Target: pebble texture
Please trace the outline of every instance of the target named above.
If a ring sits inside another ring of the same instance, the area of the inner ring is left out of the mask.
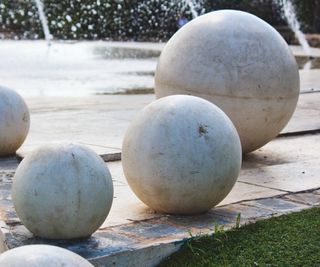
[[[175,94],[183,94],[200,96],[212,102],[222,109],[231,119],[238,131],[241,141],[243,152],[248,153],[264,145],[276,136],[285,126],[291,117],[295,109],[299,94],[299,76],[297,64],[289,47],[277,31],[264,21],[255,16],[244,12],[231,10],[224,10],[210,13],[199,17],[180,29],[169,41],[164,48],[158,63],[155,78],[155,91],[157,98]]]

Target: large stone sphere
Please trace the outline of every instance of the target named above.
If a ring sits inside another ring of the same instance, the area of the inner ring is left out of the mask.
[[[139,113],[127,130],[124,138],[122,150],[122,161],[124,173],[130,186],[136,195],[147,205],[156,211],[175,214],[191,214],[205,212],[223,200],[235,184],[241,165],[242,152],[240,142],[237,132],[229,118],[217,107],[211,103],[198,97],[177,95],[160,99],[150,104]]]
[[[12,90],[4,87],[0,87],[0,156],[7,156],[15,154],[16,150],[21,146],[25,139],[28,133],[30,124],[30,120],[29,111],[27,106],[23,99],[19,94]]]
[[[262,146],[275,137],[284,127],[291,117],[295,109],[299,94],[299,77],[298,68],[294,57],[289,47],[277,31],[264,21],[253,15],[244,12],[231,10],[223,10],[206,14],[195,19],[179,30],[169,41],[164,48],[161,55],[157,66],[155,78],[155,93],[158,98],[174,94],[196,95],[206,99],[220,107],[230,118],[238,131],[244,153],[250,152]]]
[[[12,190],[12,197],[14,206],[18,216],[22,222],[34,235],[45,238],[54,239],[67,239],[88,237],[99,228],[106,218],[111,208],[113,197],[113,185],[110,173],[107,167],[101,158],[93,151],[83,146],[71,144],[61,144],[56,146],[44,146],[28,155],[25,158],[18,167],[14,176]]]
[[[0,255],[0,266],[7,267],[67,267],[94,267],[88,261],[76,254],[66,249],[54,246],[44,245],[28,245],[26,246],[18,247],[5,252]]]

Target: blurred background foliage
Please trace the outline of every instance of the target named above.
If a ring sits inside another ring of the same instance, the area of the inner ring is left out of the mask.
[[[167,41],[178,28],[177,22],[182,13],[190,20],[193,16],[192,11],[185,1],[173,0],[69,0],[63,1],[43,0],[44,10],[47,17],[50,30],[55,39],[80,39],[93,40],[99,39],[110,40],[162,41]],[[2,38],[29,39],[43,38],[42,30],[36,5],[34,0],[0,0],[0,33]],[[286,28],[286,21],[283,17],[282,5],[280,0],[197,0],[192,2],[197,13],[201,14],[220,9],[237,9],[253,13],[279,29]],[[296,7],[303,31],[310,33],[320,33],[320,0],[292,0]]]

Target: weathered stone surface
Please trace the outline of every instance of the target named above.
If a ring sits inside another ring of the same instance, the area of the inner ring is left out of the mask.
[[[318,151],[320,151],[320,134],[310,134],[308,135],[296,136],[277,138],[260,149],[252,153],[245,155],[242,166],[242,173],[247,171],[254,172],[256,168],[259,173],[259,168],[271,166],[284,165],[283,168],[285,168],[286,164],[293,163],[297,163],[301,164],[310,160],[318,160]],[[257,178],[258,181],[262,179]],[[288,171],[290,172],[290,168]]]
[[[233,10],[218,10],[199,17],[193,20],[173,35],[164,48],[159,59],[155,76],[155,91],[157,98],[175,94],[186,94],[198,96],[208,100],[222,109],[229,117],[235,126],[239,134],[243,152],[247,153],[258,149],[278,135],[290,119],[295,109],[299,94],[299,78],[298,67],[294,57],[285,41],[275,29],[257,17],[245,12]]]
[[[89,259],[97,266],[144,266],[153,266],[163,258],[179,248],[184,239],[196,234],[213,233],[215,224],[222,224],[228,229],[235,226],[237,215],[241,212],[241,224],[264,218],[318,205],[317,196],[320,196],[319,185],[316,172],[319,165],[320,134],[277,138],[258,150],[245,156],[239,181],[221,205],[207,213],[194,216],[172,216],[156,213],[144,205],[129,189],[124,177],[120,161],[107,163],[113,177],[115,189],[114,204],[107,219],[98,231],[89,239],[69,241],[51,241],[35,238],[21,223],[13,209],[10,190],[13,174],[20,161],[16,158],[0,158],[0,224],[1,236],[0,251],[26,244],[55,244],[69,249]],[[84,141],[101,155],[113,158],[120,158],[120,145],[126,127],[138,111],[154,99],[154,95],[141,95],[137,96],[95,96],[83,98],[49,98],[31,98],[26,100],[31,109],[32,126],[27,142],[20,150],[23,154],[44,143],[58,141]],[[298,131],[303,131],[318,123],[317,111],[318,107],[317,93],[302,95],[295,115],[299,124]],[[312,71],[310,83],[303,77],[301,78],[307,89],[312,85],[320,85],[317,73]],[[272,198],[280,195],[280,200],[258,201],[252,201],[260,198]],[[162,234],[162,238],[157,238],[158,233],[153,232],[156,228]],[[296,127],[294,116],[291,126]],[[144,222],[143,231],[138,227]],[[301,190],[310,190],[306,193],[300,193]],[[123,129],[118,131],[113,125]],[[145,234],[139,236],[140,230]],[[109,156],[112,152],[116,155]]]
[[[42,146],[25,157],[18,167],[14,176],[12,187],[12,198],[14,206],[19,218],[28,229],[37,236],[50,239],[68,239],[81,238],[89,236],[99,228],[105,220],[110,210],[113,199],[113,185],[111,175],[103,160],[92,150],[84,146],[66,143],[53,146]]]
[[[239,216],[241,225],[242,224],[247,223],[247,222],[256,220],[257,219],[266,218],[271,216],[275,213],[269,209],[254,207],[245,205],[246,202],[241,202],[240,204],[226,205],[228,206],[219,207],[211,211],[215,215],[216,215],[228,218],[235,226],[238,216]]]
[[[304,161],[300,161],[292,163],[271,166],[263,167],[255,169],[251,169],[243,170],[241,175],[239,181],[248,183],[260,186],[271,188],[288,192],[297,192],[314,189],[320,187],[319,173],[319,169],[320,159],[316,159],[314,160]]]
[[[320,113],[320,105],[318,104],[320,101],[320,90],[315,92],[307,93],[300,94],[298,104],[296,110],[291,119],[285,128],[281,131],[281,135],[285,135],[304,132],[306,133],[311,132],[320,131],[320,119],[319,121]],[[320,77],[320,72],[319,75]]]
[[[251,199],[267,197],[277,196],[287,193],[276,189],[272,189],[267,187],[260,186],[253,184],[245,182],[239,181],[242,177],[242,173],[240,173],[239,180],[235,185],[234,187],[224,200],[220,203],[217,205],[220,206],[225,205]],[[254,173],[253,172],[252,177],[256,174]]]
[[[26,100],[30,108],[32,122],[29,134],[24,144],[18,151],[19,155],[23,156],[34,149],[41,145],[49,143],[68,142],[77,142],[90,147],[100,155],[107,157],[108,154],[115,154],[121,151],[122,140],[126,129],[130,122],[137,112],[154,99],[154,95],[112,95],[108,96],[92,96],[84,98],[73,98],[71,102],[69,98],[30,98]]]
[[[206,211],[220,203],[232,189],[236,181],[240,171],[242,159],[242,151],[239,136],[233,124],[223,111],[213,104],[199,97],[183,95],[173,95],[156,100],[144,108],[131,123],[125,135],[122,150],[122,163],[125,175],[130,187],[141,201],[156,211],[174,214],[194,214]]]
[[[16,91],[0,86],[0,130],[0,156],[7,156],[14,155],[17,150],[23,143],[28,133],[30,124],[30,116],[28,108],[24,100]]]
[[[39,267],[47,266],[48,267],[63,267],[67,266],[72,267],[94,267],[88,261],[76,254],[70,251],[56,246],[42,245],[31,245],[15,248],[0,255],[0,266],[6,266],[11,267],[16,266]]]
[[[284,199],[295,202],[307,205],[318,206],[320,205],[320,195],[316,193],[318,192],[313,192],[311,193],[307,192],[305,193],[285,195]]]
[[[271,210],[276,214],[286,213],[290,212],[299,211],[303,209],[308,208],[308,205],[301,204],[279,198],[268,198],[264,199],[260,199],[247,202],[244,203],[245,205],[252,206],[259,208],[267,209]]]
[[[6,242],[2,243],[3,249],[16,247],[26,244],[48,244],[57,245],[71,250],[90,260],[95,266],[139,266],[146,264],[145,266],[154,266],[162,259],[178,249],[184,240],[192,235],[213,233],[216,224],[223,225],[227,229],[236,225],[236,219],[240,212],[241,216],[240,224],[245,224],[260,219],[293,211],[297,211],[312,206],[317,205],[317,201],[301,202],[289,199],[287,194],[280,198],[271,197],[279,191],[269,189],[271,198],[245,201],[241,200],[246,184],[243,184],[243,193],[239,194],[239,203],[226,205],[211,210],[207,213],[194,216],[173,216],[154,213],[139,201],[128,188],[124,179],[120,162],[107,163],[114,178],[115,190],[114,211],[99,230],[88,239],[67,241],[61,240],[52,241],[33,237],[31,233],[22,226],[13,209],[10,197],[10,191],[12,171],[3,172],[3,181],[7,181],[2,186],[0,201],[1,219],[7,223],[0,227],[2,232],[2,239]],[[259,192],[255,194],[248,193],[248,198],[254,199],[259,197]],[[254,184],[254,188],[264,190],[268,188]],[[234,191],[234,199],[237,203],[236,195],[237,191]],[[250,175],[254,177],[258,174],[254,172]],[[121,197],[127,196],[121,203]],[[282,190],[278,192],[285,194]],[[264,197],[269,195],[264,193]]]
[[[26,101],[30,109],[32,122],[27,140],[18,151],[19,155],[23,156],[39,146],[49,142],[52,143],[64,141],[69,142],[78,142],[88,146],[107,159],[119,159],[120,155],[123,136],[130,122],[139,111],[148,104],[155,99],[154,95],[117,95],[113,96],[92,96],[84,98],[73,98],[71,102],[69,98],[59,97],[52,98],[46,97],[40,98],[27,98]],[[297,108],[292,119],[282,132],[282,134],[307,131],[319,129],[319,120],[320,112],[317,104],[320,94],[320,93],[301,94]],[[315,84],[320,84],[320,79],[316,73],[309,75]],[[309,87],[307,78],[302,83]],[[108,156],[113,154],[116,156]]]

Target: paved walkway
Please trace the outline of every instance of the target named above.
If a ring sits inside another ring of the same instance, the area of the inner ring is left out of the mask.
[[[138,200],[128,186],[124,177],[120,161],[107,162],[113,178],[115,189],[114,203],[107,219],[98,231],[89,239],[72,241],[50,241],[37,238],[27,231],[15,214],[11,199],[11,183],[15,170],[19,163],[16,158],[1,158],[0,163],[0,228],[3,234],[0,238],[0,250],[32,243],[47,243],[62,246],[74,251],[87,258],[97,266],[153,266],[179,248],[186,238],[196,234],[213,233],[215,224],[224,224],[226,229],[233,227],[240,212],[242,224],[320,205],[320,176],[319,172],[320,160],[320,81],[319,69],[309,71],[301,71],[301,93],[297,109],[291,121],[278,137],[262,148],[244,157],[242,169],[238,180],[232,191],[222,203],[205,214],[194,216],[174,216],[155,213]],[[137,112],[155,98],[153,94],[147,95],[124,95],[96,96],[81,98],[28,98],[27,102],[30,108],[32,124],[27,141],[18,152],[22,157],[35,147],[48,142],[72,141],[88,145],[107,160],[120,159],[121,141],[127,126]]]
[[[76,98],[54,98],[50,97],[44,98],[26,98],[27,104],[29,105],[31,113],[31,128],[27,139],[23,146],[18,150],[18,154],[23,156],[40,145],[52,142],[78,142],[89,146],[106,159],[110,158],[112,154],[119,153],[121,149],[122,140],[126,129],[131,121],[138,111],[156,98],[152,93],[148,95],[117,95],[95,96]],[[302,79],[302,93],[300,97],[297,109],[292,119],[282,133],[290,133],[302,131],[312,131],[320,128],[319,111],[320,91],[320,70],[311,70],[311,75],[302,71],[301,75]]]
[[[192,235],[213,233],[215,224],[224,224],[226,230],[234,226],[239,212],[241,216],[241,225],[261,219],[309,208],[320,204],[320,178],[319,174],[320,154],[320,134],[307,134],[294,136],[277,138],[260,150],[248,155],[244,159],[241,174],[233,190],[222,203],[205,214],[194,216],[174,216],[155,213],[138,200],[128,187],[123,174],[120,161],[107,163],[113,177],[115,189],[115,197],[112,209],[106,221],[96,233],[89,239],[79,241],[49,241],[33,237],[19,221],[12,206],[10,192],[11,180],[18,162],[14,158],[1,161],[0,168],[0,178],[2,182],[0,188],[0,207],[2,224],[0,226],[3,233],[4,244],[10,248],[27,244],[40,243],[59,245],[74,251],[89,259],[97,266],[155,266],[162,258],[179,249],[184,240]]]

